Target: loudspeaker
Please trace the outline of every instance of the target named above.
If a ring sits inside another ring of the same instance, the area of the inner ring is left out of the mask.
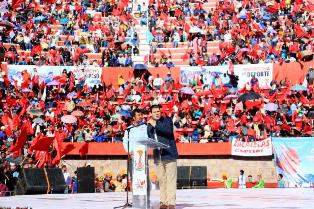
[[[192,188],[198,188],[207,187],[207,167],[205,166],[194,166],[192,167],[191,176],[191,184]]]
[[[15,194],[19,195],[32,194],[43,194],[47,193],[48,188],[48,184],[47,179],[48,178],[49,183],[51,191],[51,193],[64,193],[66,186],[64,178],[62,172],[60,168],[56,168],[46,169],[47,174],[47,178],[44,169],[38,168],[24,168],[21,175],[18,180],[16,185]]]
[[[51,193],[64,193],[66,186],[65,180],[61,169],[59,168],[48,168],[47,170],[46,168],[48,178],[50,185]]]
[[[178,166],[177,169],[177,187],[178,189],[191,188],[202,188],[207,187],[207,167],[205,166]]]
[[[190,179],[191,181],[190,177],[191,169],[190,171],[191,167],[189,166],[178,166],[177,169],[177,188],[182,189],[186,188],[190,188]]]
[[[78,168],[77,169],[77,173],[78,189],[78,193],[94,193],[95,191],[95,168],[93,167],[80,167]]]

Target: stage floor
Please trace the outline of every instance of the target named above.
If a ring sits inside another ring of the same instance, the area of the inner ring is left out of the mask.
[[[297,209],[302,208],[307,209],[314,208],[314,189],[290,188],[285,189],[224,189],[190,190],[177,190],[177,204],[176,209],[220,209],[224,208],[233,209],[267,209]],[[112,209],[113,207],[122,205],[125,203],[126,193],[97,193],[93,194],[60,194],[16,196],[10,197],[0,197],[0,207],[31,207],[34,209],[90,209]],[[155,195],[152,196],[153,208],[158,208],[159,201],[155,191]]]

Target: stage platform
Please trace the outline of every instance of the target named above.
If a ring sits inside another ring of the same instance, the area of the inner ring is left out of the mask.
[[[310,188],[306,189],[302,188],[287,188],[283,189],[213,189],[191,190],[177,190],[177,204],[176,209],[258,209],[302,209],[309,209],[314,208],[314,189]],[[94,194],[60,194],[38,195],[32,195],[5,197],[0,197],[0,207],[9,207],[13,208],[18,207],[32,207],[32,209],[112,209],[113,207],[123,205],[125,202],[126,193],[96,193]],[[152,208],[159,208],[156,190],[152,198],[153,206]]]

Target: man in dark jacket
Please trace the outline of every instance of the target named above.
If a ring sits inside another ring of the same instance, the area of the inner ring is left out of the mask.
[[[157,166],[157,170],[159,182],[160,190],[160,209],[175,209],[176,193],[177,171],[177,162],[178,154],[174,137],[173,123],[171,118],[161,116],[161,111],[159,105],[154,105],[150,108],[152,115],[152,119],[148,120],[147,129],[148,137],[156,140],[160,142],[169,146],[169,148],[163,149],[154,149],[154,159]]]

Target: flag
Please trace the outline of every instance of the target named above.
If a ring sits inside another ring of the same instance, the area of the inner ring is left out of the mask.
[[[43,101],[45,101],[46,97],[46,88],[45,86],[41,99]]]
[[[46,162],[48,162],[49,158],[49,153],[45,151],[36,151],[35,156],[35,158],[37,161],[36,167],[39,168],[43,168]]]
[[[127,24],[129,22],[128,18],[124,15],[122,16],[120,16],[120,21],[121,21]]]
[[[88,142],[83,142],[81,148],[80,146],[79,153],[81,157],[82,157],[88,154],[88,151],[89,147]]]
[[[12,9],[15,10],[18,8],[20,8],[22,3],[25,1],[21,0],[12,0]]]
[[[9,152],[14,152],[22,148],[26,142],[27,140],[27,127],[24,125],[22,125],[20,134],[17,138],[16,143],[12,146],[10,147]]]
[[[169,57],[172,57],[172,54],[169,48],[168,49]]]
[[[168,15],[163,12],[161,12],[160,17],[161,20],[165,20],[168,19]]]
[[[234,65],[231,60],[230,62],[229,60],[229,68],[228,69],[230,74],[234,73]]]
[[[112,15],[115,16],[120,16],[120,12],[116,9],[113,9],[112,11]]]
[[[62,134],[58,132],[55,135],[55,137],[53,141],[53,146],[56,151],[56,155],[52,161],[53,166],[54,165],[58,165],[59,164],[62,157],[62,141],[63,143]]]
[[[54,137],[48,137],[44,136],[42,133],[38,135],[33,141],[30,147],[30,151],[36,150],[39,151],[48,151],[51,144],[52,144]]]
[[[189,59],[189,54],[186,52],[185,54],[181,56],[182,60],[185,61]]]
[[[182,15],[182,11],[181,10],[177,8],[175,11],[175,16],[178,17]]]

